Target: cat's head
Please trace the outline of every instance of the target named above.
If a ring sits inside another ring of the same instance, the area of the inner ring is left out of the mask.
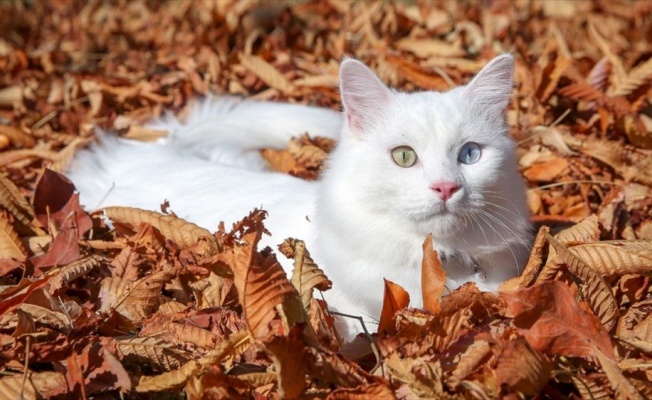
[[[346,120],[342,141],[332,160],[329,175],[346,174],[347,195],[353,203],[359,202],[373,212],[397,216],[407,222],[417,224],[424,233],[431,232],[438,238],[458,235],[474,222],[497,218],[494,224],[504,224],[510,215],[510,184],[522,192],[523,188],[517,173],[513,142],[508,135],[504,114],[512,91],[513,56],[504,54],[494,59],[477,74],[469,84],[442,93],[436,92],[402,93],[387,88],[372,71],[359,61],[348,59],[342,63],[340,72],[341,94]],[[487,216],[487,209],[495,205],[498,215]]]

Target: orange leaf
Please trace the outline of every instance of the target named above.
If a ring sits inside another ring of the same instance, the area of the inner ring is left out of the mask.
[[[591,357],[595,356],[594,346],[609,357],[614,358],[613,350],[609,335],[598,319],[592,314],[580,308],[567,287],[563,283],[556,281],[542,283],[529,288],[507,293],[500,294],[506,302],[510,310],[515,315],[514,324],[532,347],[547,354],[555,354],[568,356]]]
[[[442,267],[437,251],[433,249],[433,241],[432,234],[429,234],[422,245],[423,250],[422,269],[421,280],[422,286],[423,307],[434,314],[438,314],[441,308],[440,299],[445,287],[446,277],[446,272]]]
[[[396,333],[396,328],[394,322],[394,317],[396,312],[407,307],[410,300],[409,295],[401,286],[386,279],[384,279],[384,288],[383,305],[377,333],[383,333],[391,335]]]

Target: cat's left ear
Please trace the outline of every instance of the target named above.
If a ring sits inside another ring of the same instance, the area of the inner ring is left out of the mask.
[[[466,92],[473,105],[477,108],[490,115],[497,115],[502,117],[504,111],[509,103],[512,91],[514,67],[514,57],[510,54],[505,54],[495,58],[486,65],[472,80],[466,87]]]
[[[369,68],[361,62],[354,59],[347,59],[342,62],[340,69],[340,91],[348,125],[350,132],[359,139],[364,138],[366,133],[385,113],[387,107],[391,101],[393,96],[391,92]]]

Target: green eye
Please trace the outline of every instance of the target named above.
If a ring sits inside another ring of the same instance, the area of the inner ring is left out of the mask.
[[[417,155],[415,151],[411,147],[407,146],[401,146],[394,148],[391,152],[392,158],[397,165],[404,168],[408,168],[413,166],[417,160]]]

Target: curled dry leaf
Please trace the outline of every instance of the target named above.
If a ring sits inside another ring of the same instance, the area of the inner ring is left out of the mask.
[[[294,258],[292,277],[291,282],[300,295],[303,306],[307,312],[310,308],[310,303],[313,298],[313,289],[317,289],[323,291],[330,289],[332,283],[318,266],[314,262],[303,241],[289,238],[285,240],[281,246],[292,248],[292,256],[289,258]]]
[[[636,388],[623,374],[614,358],[604,354],[601,350],[596,348],[594,354],[608,379],[616,395],[616,398],[621,399],[644,400],[644,397],[640,394]]]
[[[592,310],[609,332],[615,325],[619,317],[619,308],[610,286],[606,282],[601,275],[593,269],[581,258],[574,253],[573,248],[569,248],[548,234],[547,239],[556,251],[560,260],[564,263],[570,272],[581,279],[585,283],[582,287],[585,298],[587,299]]]
[[[595,316],[580,308],[566,286],[560,282],[554,281],[541,283],[529,288],[507,293],[500,294],[506,302],[510,311],[514,316],[514,324],[533,348],[546,354],[582,357],[595,357],[596,348],[612,359],[615,357],[609,335],[601,323]]]
[[[303,343],[298,338],[288,337],[273,336],[263,341],[263,346],[267,353],[274,363],[278,378],[278,383],[281,398],[295,398],[301,395],[307,386],[306,377],[307,367],[306,362],[305,349]]]
[[[0,213],[0,258],[5,259],[24,259],[27,254],[27,252],[18,235],[9,221],[4,214]]]
[[[31,205],[27,201],[13,182],[4,175],[0,174],[0,207],[7,209],[14,217],[17,220],[26,226],[30,225],[35,217],[34,211]]]
[[[578,244],[596,242],[599,238],[599,228],[597,216],[592,215],[578,223],[557,233],[554,238],[563,244],[575,245]],[[548,258],[536,281],[544,281],[553,279],[560,266],[560,262],[557,256],[557,252],[555,246],[548,246]],[[550,234],[546,234],[546,243],[549,242],[547,238]]]
[[[48,290],[50,293],[55,294],[62,289],[63,285],[68,283],[84,275],[90,271],[100,266],[100,264],[103,258],[99,255],[92,255],[73,262],[61,268],[52,278],[49,285]]]
[[[434,314],[438,314],[441,308],[440,299],[444,291],[446,280],[446,272],[443,268],[440,260],[437,251],[433,249],[433,238],[431,233],[426,238],[422,246],[423,252],[421,279],[423,302],[424,308]]]
[[[621,276],[625,274],[636,274],[643,275],[652,273],[652,241],[641,240],[643,241],[616,241],[591,243],[572,247],[571,251],[589,265],[600,274],[604,276],[616,275]]]
[[[613,391],[609,390],[609,382],[604,374],[594,374],[587,376],[581,377],[575,374],[571,373],[571,379],[574,385],[583,399],[592,400],[611,400],[615,397]]]
[[[382,361],[387,375],[393,380],[399,382],[406,387],[408,393],[417,398],[439,398],[445,394],[442,382],[443,373],[439,361],[430,361],[423,358],[401,358],[398,354],[394,353]]]
[[[155,371],[169,371],[177,369],[191,359],[191,355],[178,349],[172,344],[159,339],[153,336],[145,337],[132,337],[116,338],[114,345],[116,349],[116,355],[121,361],[125,362],[126,357],[133,362],[148,364]]]
[[[456,355],[456,365],[454,365],[454,369],[447,379],[447,384],[454,389],[474,371],[487,361],[492,354],[491,348],[487,340],[483,340],[478,338],[467,346],[464,350]]]
[[[259,56],[243,54],[239,54],[239,59],[242,65],[248,69],[269,86],[287,94],[292,93],[295,89],[294,85],[272,65]]]
[[[165,283],[171,279],[174,275],[171,271],[158,271],[142,278],[136,281],[130,281],[115,277],[103,279],[100,291],[100,298],[102,302],[100,310],[106,313],[113,310],[127,319],[130,323],[135,324],[140,322],[145,318],[154,312],[159,305],[161,291]]]
[[[375,383],[380,380],[364,370],[357,364],[352,361],[345,359],[338,354],[312,347],[305,347],[308,372],[309,376],[318,379],[322,385],[327,386],[333,385],[350,388],[359,386],[365,384]]]
[[[235,357],[242,353],[244,347],[248,347],[250,343],[250,339],[247,331],[239,331],[234,333],[226,340],[219,343],[217,347],[199,359],[189,361],[178,369],[153,376],[141,376],[135,388],[136,392],[158,392],[175,389],[179,388],[184,385],[188,378],[193,375],[201,375],[204,369],[213,364],[219,364]]]
[[[33,281],[23,279],[18,285],[5,288],[0,294],[0,316],[12,311],[17,308],[33,293],[46,286],[49,281],[50,277],[46,277]]]
[[[201,240],[203,245],[200,248],[205,252],[202,254],[208,256],[216,253],[219,247],[209,231],[194,224],[174,216],[159,213],[130,207],[109,207],[102,209],[104,214],[116,224],[127,225],[131,231],[143,222],[149,224],[155,228],[166,238],[172,241],[181,248],[187,248],[195,244]]]
[[[66,389],[66,383],[65,376],[59,372],[44,371],[36,373],[30,372],[26,377],[22,374],[8,375],[0,379],[0,392],[5,399],[22,399],[51,398],[63,395]]]
[[[356,400],[379,399],[393,400],[397,398],[394,393],[388,386],[381,384],[365,384],[352,388],[343,388],[337,389],[330,393],[326,399],[329,400]]]
[[[507,291],[519,288],[524,288],[530,286],[535,280],[539,274],[543,263],[543,254],[544,248],[547,244],[547,236],[550,232],[550,228],[546,226],[542,226],[539,230],[534,240],[528,261],[523,270],[522,274],[518,278],[514,278],[517,287],[505,285],[512,281],[508,281],[500,287],[500,291]]]
[[[396,333],[396,326],[394,318],[397,312],[404,309],[409,305],[410,299],[409,295],[401,286],[386,279],[384,279],[384,290],[382,310],[377,332],[382,335],[391,335]]]
[[[543,355],[532,348],[521,336],[515,340],[501,342],[501,347],[500,351],[496,357],[496,374],[497,382],[501,387],[505,385],[515,392],[528,396],[537,394],[544,386],[551,377],[551,373],[553,369],[553,364]]]

